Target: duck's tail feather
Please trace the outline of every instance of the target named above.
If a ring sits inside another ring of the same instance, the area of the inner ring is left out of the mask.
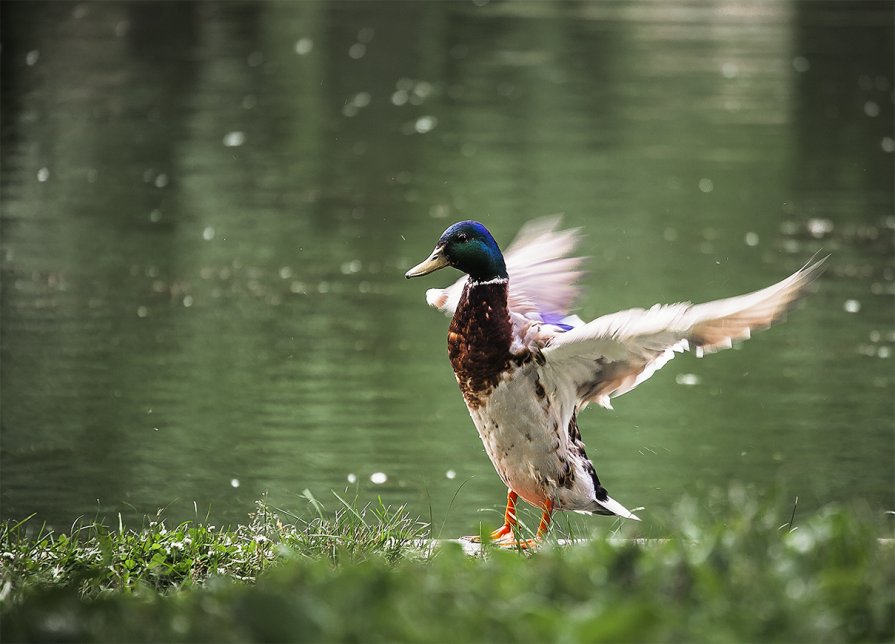
[[[633,520],[640,521],[640,518],[621,504],[607,495],[605,499],[601,500],[597,500],[598,508],[592,512],[595,514],[610,515],[614,515]]]

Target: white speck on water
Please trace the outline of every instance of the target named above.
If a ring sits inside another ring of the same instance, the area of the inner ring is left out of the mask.
[[[392,94],[391,99],[392,104],[396,106],[401,106],[407,103],[409,96],[408,92],[402,89],[398,89]]]
[[[445,475],[447,479],[452,480],[456,478],[456,473],[454,470],[450,469],[446,471]]]
[[[32,66],[36,64],[39,60],[40,54],[38,50],[30,50],[26,55],[25,61],[28,66]]]
[[[159,428],[157,427],[153,427],[153,430],[157,432],[159,431]]]
[[[745,242],[747,246],[754,247],[758,245],[760,241],[758,233],[753,232],[747,232],[745,236]]]
[[[154,185],[158,188],[163,188],[168,185],[168,177],[165,173],[161,173],[155,177]]]
[[[37,174],[37,178],[39,182],[46,182],[50,176],[50,172],[48,168],[43,167],[38,170]]]
[[[375,472],[370,475],[370,480],[373,484],[380,485],[385,483],[388,479],[387,475],[383,472]]]
[[[415,121],[414,128],[417,133],[423,134],[428,132],[435,128],[437,124],[437,119],[433,116],[422,116]]]
[[[874,101],[867,101],[864,105],[864,111],[867,116],[872,117],[877,117],[880,112],[880,108],[879,104]]]
[[[311,38],[304,37],[297,40],[294,46],[294,50],[297,55],[302,56],[309,54],[313,49],[313,42]]]
[[[137,316],[140,318],[144,318],[148,316],[148,308],[142,305],[137,308]]]
[[[721,67],[721,73],[723,77],[730,79],[735,78],[738,74],[738,67],[735,63],[729,62],[725,62]]]
[[[241,131],[232,131],[223,136],[223,145],[226,147],[237,147],[241,146],[245,143],[246,139],[245,133]]]
[[[349,49],[348,53],[349,57],[355,60],[361,59],[365,55],[366,51],[366,45],[362,43],[358,42],[352,45]]]
[[[158,223],[162,219],[162,215],[161,211],[157,209],[153,209],[149,214],[149,218],[150,222],[154,223]]]
[[[810,69],[810,61],[806,58],[802,56],[796,56],[792,61],[792,65],[795,71],[800,73],[804,73]]]
[[[236,488],[240,487],[240,480],[236,478],[231,478],[230,483],[231,487]]]
[[[193,305],[194,301],[193,297],[190,295],[185,295],[183,298],[182,303],[183,301],[183,306],[187,308],[191,307]]]
[[[207,241],[214,239],[215,235],[215,230],[213,226],[208,226],[204,228],[202,235],[203,239]]]
[[[806,223],[806,227],[809,233],[815,238],[819,239],[830,233],[835,229],[832,220],[821,218],[811,218]]]
[[[875,357],[877,354],[877,348],[872,345],[866,344],[862,344],[858,346],[857,351],[859,354],[864,355],[870,357]]]
[[[686,386],[692,386],[699,385],[701,381],[700,377],[698,375],[690,373],[683,373],[677,375],[675,379],[676,384]]]
[[[371,42],[375,34],[375,30],[371,27],[364,27],[359,30],[357,36],[357,40],[361,43],[367,44]]]
[[[881,146],[882,150],[888,153],[892,153],[895,149],[895,141],[892,137],[886,136],[881,139]]]
[[[701,178],[698,183],[698,187],[701,192],[705,193],[709,193],[713,191],[714,185],[711,179],[707,178]]]
[[[857,300],[853,299],[849,299],[844,302],[843,307],[846,312],[851,313],[858,313],[861,309],[861,303]]]
[[[424,100],[433,94],[434,90],[434,86],[430,83],[426,81],[418,81],[413,88],[413,94],[419,98]]]

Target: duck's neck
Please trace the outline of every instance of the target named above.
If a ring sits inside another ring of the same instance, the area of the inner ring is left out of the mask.
[[[482,281],[468,280],[450,324],[448,339],[449,357],[466,403],[471,407],[479,406],[487,395],[500,381],[501,374],[509,367],[511,358],[512,329],[507,306],[508,280],[505,276]]]

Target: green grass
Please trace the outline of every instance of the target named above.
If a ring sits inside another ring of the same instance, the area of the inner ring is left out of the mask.
[[[419,546],[429,529],[399,509],[339,500],[337,510],[330,512],[308,493],[311,518],[303,521],[260,503],[250,523],[232,530],[216,530],[200,522],[166,528],[158,517],[138,530],[82,525],[68,535],[29,532],[30,523],[5,525],[0,536],[0,612],[3,641],[865,641],[893,641],[895,631],[895,547],[879,543],[880,517],[832,506],[792,527],[789,507],[753,501],[754,496],[735,489],[700,508],[693,500],[682,502],[667,518],[677,526],[670,539],[643,542],[597,537],[584,544],[565,547],[549,542],[534,554],[489,549],[482,557],[469,557],[452,543],[431,552]]]

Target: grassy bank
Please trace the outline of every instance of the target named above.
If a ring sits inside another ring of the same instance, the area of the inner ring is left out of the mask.
[[[428,529],[400,510],[342,502],[331,512],[312,499],[313,517],[304,523],[260,504],[250,524],[220,531],[200,522],[168,527],[156,519],[137,530],[90,525],[66,535],[40,534],[29,524],[5,524],[0,535],[3,641],[664,641],[668,640],[891,641],[895,635],[895,548],[879,543],[879,520],[833,506],[793,527],[783,507],[754,503],[751,496],[735,490],[719,504],[727,509],[722,522],[692,502],[684,502],[668,516],[678,527],[671,539],[646,543],[598,538],[569,548],[548,543],[535,554],[489,550],[484,557],[471,558],[449,543],[430,553],[418,546]]]

